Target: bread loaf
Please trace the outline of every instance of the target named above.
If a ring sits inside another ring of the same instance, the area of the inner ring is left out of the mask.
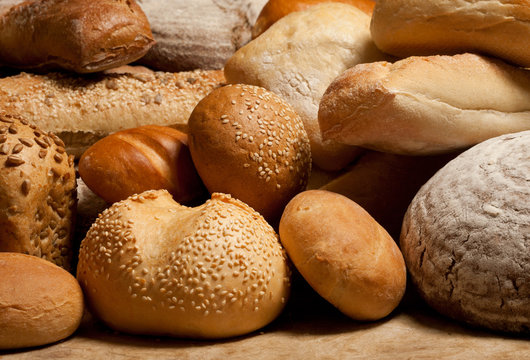
[[[35,75],[24,73],[16,76],[0,79],[0,107],[7,113],[23,117],[45,131],[53,131],[65,142],[68,153],[80,156],[84,150],[104,136],[117,131],[149,124],[170,125],[186,124],[189,116],[199,100],[224,81],[223,71],[199,71],[176,73],[153,72],[127,73],[120,74],[97,74],[84,77],[58,73],[52,73],[45,75]]]
[[[0,257],[0,328],[0,349],[12,349],[44,345],[61,340],[71,335],[80,325],[84,309],[83,293],[76,279],[66,271],[47,261],[36,257],[17,253],[1,252]]]
[[[100,140],[85,151],[80,159],[78,166],[80,176],[91,190],[110,203],[123,200],[132,195],[153,189],[166,189],[171,193],[176,201],[182,204],[187,204],[200,198],[206,198],[206,190],[194,167],[187,144],[187,135],[175,129],[153,125],[147,125],[140,127],[116,132]]]
[[[262,9],[252,29],[252,37],[255,38],[260,35],[270,27],[274,23],[281,18],[293,12],[304,10],[314,5],[324,2],[341,2],[355,6],[369,15],[371,15],[376,1],[370,0],[293,0],[289,1],[281,0],[269,0]]]
[[[243,203],[223,194],[213,194],[211,200],[193,209],[177,204],[166,190],[152,190],[114,204],[100,216],[89,231],[81,246],[78,270],[78,277],[93,313],[114,329],[130,333],[166,335],[195,338],[220,338],[245,334],[265,326],[281,312],[289,296],[290,274],[286,256],[274,231],[259,214]]]
[[[314,6],[304,11],[292,13],[276,22],[269,30],[239,50],[228,61],[225,68],[225,76],[230,83],[245,83],[263,87],[283,97],[301,117],[310,140],[313,160],[321,169],[334,170],[343,168],[359,154],[359,149],[339,144],[333,141],[322,139],[317,118],[319,102],[324,92],[334,78],[353,65],[383,59],[383,55],[377,50],[370,37],[369,28],[370,17],[355,7],[340,3],[326,3]]]
[[[149,19],[156,43],[140,62],[151,68],[164,71],[186,71],[198,69],[222,69],[228,58],[238,49],[251,39],[251,27],[266,0],[141,0],[139,3]]]
[[[530,51],[527,40],[530,36],[530,5],[527,1],[515,0],[487,0],[483,1],[469,0],[378,0],[374,10],[371,26],[371,32],[375,43],[383,51],[401,57],[418,55],[456,54],[466,52],[476,52],[497,57],[524,67],[530,67]]]
[[[412,280],[425,300],[441,313],[471,324],[496,330],[528,333],[530,328],[530,255],[528,251],[530,228],[530,131],[500,136],[484,142],[463,153],[445,166],[424,185],[415,197],[406,213],[400,242]]]
[[[73,157],[65,153],[64,144],[57,136],[44,132],[25,121],[0,113],[0,251],[19,252],[44,258],[70,271],[73,252],[72,240],[76,201],[76,187]]]
[[[81,73],[95,72],[132,62],[142,57],[154,43],[147,18],[134,0],[107,1],[103,0],[30,0],[14,6],[10,9],[0,14],[0,63],[18,68],[40,68],[49,69],[58,67]]]
[[[346,71],[329,86],[321,101],[319,111],[319,122],[323,138],[346,144],[361,146],[376,150],[407,155],[421,155],[443,153],[465,148],[501,134],[530,129],[530,71],[514,67],[501,61],[472,54],[463,54],[452,56],[412,57],[394,63],[382,62],[358,65]]]

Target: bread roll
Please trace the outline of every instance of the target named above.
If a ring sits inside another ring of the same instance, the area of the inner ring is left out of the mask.
[[[323,138],[346,144],[366,147],[375,150],[406,155],[423,155],[443,153],[466,148],[492,137],[502,134],[530,129],[530,71],[514,67],[500,61],[472,54],[463,54],[452,56],[412,57],[394,63],[382,62],[358,65],[346,71],[329,86],[320,103],[319,120]]]
[[[8,113],[23,117],[45,131],[53,131],[65,142],[67,151],[77,157],[91,145],[106,135],[117,131],[149,124],[170,125],[186,124],[191,112],[200,99],[224,82],[223,71],[199,71],[176,73],[155,72],[151,73],[132,73],[128,72],[120,74],[102,74],[82,77],[56,73],[44,75],[35,75],[24,73],[16,76],[0,79],[0,107]]]
[[[149,24],[145,15],[134,0],[107,1],[103,0],[30,0],[14,6],[7,12],[0,12],[0,63],[18,68],[62,68],[81,73],[95,72],[132,62],[143,56],[154,43]]]
[[[76,203],[76,187],[73,157],[65,153],[64,144],[57,136],[44,132],[25,121],[0,113],[0,251],[18,252],[41,257],[69,270],[72,258],[72,237]]]
[[[322,296],[346,315],[356,320],[376,320],[386,316],[394,310],[400,302],[405,290],[406,282],[406,270],[402,255],[393,239],[389,235],[369,214],[353,201],[341,195],[321,190],[310,190],[299,194],[291,200],[285,209],[280,222],[280,239],[294,265],[310,285]]]
[[[199,198],[204,198],[207,192],[200,178],[195,169],[187,144],[187,135],[175,129],[153,125],[147,125],[141,127],[120,131],[105,137],[90,147],[81,157],[78,166],[80,176],[91,190],[110,203],[123,200],[132,195],[153,189],[165,189],[169,191],[177,202],[187,204]]]
[[[177,204],[166,190],[151,190],[114,204],[99,217],[82,242],[78,270],[78,276],[92,311],[111,327],[119,331],[142,334],[152,334],[196,338],[220,338],[245,334],[260,328],[272,321],[282,310],[289,294],[289,270],[286,257],[274,231],[261,216],[245,204],[224,194],[213,194],[211,200],[193,209]]]
[[[451,161],[423,186],[412,202],[405,217],[401,239],[401,246],[412,280],[427,303],[443,314],[471,324],[501,331],[528,333],[530,328],[530,254],[527,250],[530,231],[530,130],[494,138],[477,145]]]
[[[143,0],[139,3],[149,19],[156,43],[140,62],[151,68],[166,71],[188,71],[198,69],[222,69],[228,58],[238,49],[251,39],[251,27],[266,0]]]
[[[467,0],[378,0],[374,10],[371,25],[371,32],[375,43],[383,51],[401,57],[416,55],[456,54],[466,52],[476,52],[494,56],[524,67],[530,67],[530,51],[527,40],[530,36],[530,6],[527,1],[515,0],[487,0],[483,1]]]
[[[71,335],[80,325],[84,309],[83,294],[79,285],[75,278],[65,270],[49,262],[36,257],[17,253],[5,253],[0,253],[0,325],[0,349],[12,349],[37,346],[52,343],[63,339]]]
[[[278,220],[287,202],[296,194],[305,189],[311,169],[311,155],[308,138],[300,118],[287,103],[275,94],[259,87],[237,84],[217,89],[201,100],[192,113],[189,120],[189,146],[193,161],[202,180],[210,192],[220,192],[227,193],[246,203],[272,222]]]
[[[228,61],[225,68],[225,75],[229,83],[245,83],[263,87],[283,97],[301,117],[310,140],[313,160],[320,168],[327,170],[337,170],[344,167],[359,154],[359,149],[322,139],[318,125],[318,108],[321,97],[334,78],[353,65],[383,59],[383,55],[377,50],[370,37],[369,28],[370,17],[355,7],[340,3],[326,3],[311,7],[307,10],[293,13],[279,20],[268,31],[239,50]]]
[[[293,0],[289,1],[281,0],[269,0],[262,9],[252,29],[252,37],[256,38],[264,32],[274,23],[281,18],[293,12],[304,10],[314,5],[324,2],[340,2],[352,5],[358,8],[369,15],[371,15],[376,1],[370,0]]]

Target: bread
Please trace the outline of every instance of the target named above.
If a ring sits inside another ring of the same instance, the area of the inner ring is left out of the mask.
[[[0,301],[1,306],[0,317],[0,349],[12,349],[44,345],[61,340],[71,335],[80,325],[84,309],[83,294],[79,285],[75,278],[65,270],[45,260],[32,256],[16,253],[0,252]]]
[[[342,174],[322,185],[319,189],[338,193],[352,200],[366,210],[397,242],[399,239],[403,218],[408,207],[413,198],[422,185],[449,161],[459,154],[453,153],[434,156],[405,156],[371,151],[367,151]]]
[[[286,257],[275,233],[262,217],[245,204],[224,194],[213,194],[211,200],[195,208],[187,208],[176,203],[166,190],[151,190],[114,204],[99,217],[82,242],[78,270],[78,278],[85,292],[88,303],[94,314],[114,329],[130,333],[165,335],[193,338],[221,338],[245,334],[265,326],[281,312],[289,295],[289,270]]]
[[[164,71],[188,71],[198,69],[222,69],[228,58],[239,48],[248,42],[251,38],[251,27],[266,0],[143,0],[139,3],[149,19],[156,43],[139,62],[151,68]]]
[[[346,315],[357,320],[377,320],[390,314],[400,302],[405,290],[406,282],[406,270],[402,255],[393,239],[388,234],[369,214],[353,201],[341,195],[321,190],[310,190],[299,194],[290,201],[282,216],[279,229],[280,239],[294,265],[312,288]]]
[[[456,54],[466,52],[476,52],[500,58],[525,67],[530,67],[530,50],[527,45],[530,34],[530,6],[526,0],[488,0],[484,1],[466,0],[439,1],[433,0],[378,0],[374,10],[371,25],[371,32],[375,43],[383,51],[401,57],[416,55]]]
[[[530,328],[530,255],[527,251],[530,219],[530,189],[528,185],[530,170],[530,130],[494,138],[477,145],[451,161],[423,186],[412,202],[405,217],[400,242],[412,280],[427,303],[443,314],[474,325],[501,331],[528,333]]]
[[[314,5],[324,2],[341,2],[355,6],[364,12],[371,16],[375,4],[375,0],[293,0],[289,1],[279,0],[269,0],[262,9],[252,28],[252,38],[256,38],[269,28],[274,23],[281,18],[293,12],[304,10]]]
[[[189,118],[189,145],[192,159],[201,178],[209,191],[226,193],[246,203],[271,222],[278,220],[287,202],[296,194],[305,189],[311,169],[311,155],[308,138],[300,118],[285,101],[273,93],[259,87],[238,84],[223,87],[215,90],[199,102]]]
[[[293,13],[279,20],[266,32],[236,52],[228,61],[225,67],[225,75],[229,83],[244,83],[263,87],[283,97],[301,117],[310,140],[313,160],[318,167],[327,170],[339,170],[349,163],[361,152],[356,148],[321,139],[317,118],[319,101],[332,80],[354,64],[374,61],[383,59],[383,55],[377,50],[370,37],[369,28],[370,17],[358,9],[350,5],[339,3],[327,3],[314,6],[304,11]]]
[[[75,218],[76,196],[75,171],[72,157],[65,153],[64,144],[57,136],[44,132],[25,121],[0,113],[0,251],[18,252],[41,257],[69,270],[71,265],[73,223]]]
[[[0,63],[18,68],[29,69],[40,69],[61,68],[80,73],[95,72],[132,62],[142,57],[154,43],[149,24],[145,15],[134,0],[107,1],[103,0],[30,0],[14,6],[0,15]]]
[[[52,73],[45,75],[35,75],[24,73],[16,76],[0,79],[0,107],[7,113],[23,117],[45,131],[53,131],[65,142],[68,153],[73,154],[78,157],[91,145],[106,135],[117,131],[149,124],[170,125],[186,124],[191,112],[200,99],[224,82],[223,71],[199,71],[176,73],[155,72],[151,73],[142,73],[102,74],[82,77],[58,73]]]
[[[444,153],[466,148],[492,137],[507,133],[530,129],[530,71],[514,67],[500,61],[472,54],[462,54],[453,56],[411,57],[394,63],[382,62],[358,65],[346,71],[329,86],[321,101],[319,111],[319,122],[323,138],[346,144],[361,146],[375,150],[406,155],[423,155]]]
[[[182,204],[187,204],[201,198],[206,198],[207,191],[195,169],[187,144],[187,135],[175,129],[167,127],[152,125],[147,125],[140,127],[116,132],[100,140],[86,150],[80,159],[78,166],[80,176],[89,188],[109,203],[123,200],[132,195],[153,189],[166,189],[171,193],[176,201]]]

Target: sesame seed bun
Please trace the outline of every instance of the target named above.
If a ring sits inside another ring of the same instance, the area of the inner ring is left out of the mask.
[[[3,252],[0,257],[0,349],[10,349],[43,345],[58,341],[71,335],[80,325],[84,309],[83,294],[77,281],[70,273],[52,263],[36,257],[23,254]]]
[[[189,118],[189,146],[193,161],[201,178],[210,192],[220,192],[230,194],[246,203],[262,214],[268,220],[278,219],[288,201],[299,192],[305,189],[311,169],[311,155],[308,137],[300,117],[290,106],[278,96],[264,88],[248,85],[235,84],[223,87],[215,90],[199,102]]]
[[[241,335],[261,328],[276,318],[283,308],[289,293],[289,270],[286,258],[275,232],[258,213],[240,201],[223,194],[215,194],[203,205],[193,208],[182,206],[175,202],[166,190],[151,190],[114,204],[102,213],[82,241],[77,275],[92,311],[112,328],[124,332],[197,338],[218,338]]]

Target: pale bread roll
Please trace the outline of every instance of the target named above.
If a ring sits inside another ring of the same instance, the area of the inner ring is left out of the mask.
[[[408,155],[422,155],[442,153],[465,148],[501,134],[530,129],[530,71],[509,65],[501,61],[472,54],[462,54],[453,56],[412,57],[394,63],[382,62],[358,65],[346,71],[329,86],[320,103],[319,120],[323,138],[346,144],[360,146],[380,151]]]
[[[230,83],[245,83],[263,87],[280,95],[290,104],[300,116],[310,139],[313,161],[320,167],[327,170],[334,170],[342,168],[358,155],[359,149],[339,144],[333,141],[322,139],[318,125],[318,108],[321,97],[334,78],[353,65],[360,63],[382,60],[385,56],[377,50],[370,37],[369,28],[370,17],[359,9],[350,5],[339,3],[326,3],[314,6],[306,10],[289,14],[278,21],[263,34],[239,50],[230,58],[225,67],[225,76]]]
[[[501,58],[524,67],[530,67],[530,48],[527,43],[530,36],[530,4],[525,0],[378,0],[374,10],[371,25],[371,33],[374,41],[381,50],[396,56],[404,57],[418,55],[455,54],[465,52],[478,52]]]

